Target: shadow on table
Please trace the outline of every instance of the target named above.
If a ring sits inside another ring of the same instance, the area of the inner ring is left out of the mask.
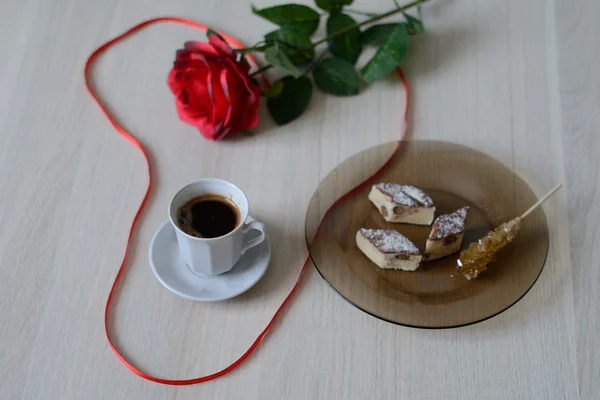
[[[259,299],[268,298],[274,295],[278,298],[270,300],[280,303],[283,299],[279,286],[285,285],[291,289],[300,271],[300,264],[304,262],[304,255],[301,256],[302,260],[295,256],[298,252],[298,248],[303,253],[304,241],[304,233],[302,224],[298,229],[293,232],[284,232],[276,222],[271,220],[267,217],[259,215],[257,219],[265,223],[271,246],[271,258],[269,266],[263,278],[253,287],[243,294],[228,301],[232,303],[254,301]],[[289,290],[287,288],[284,292],[286,297]],[[301,242],[302,247],[298,246]]]

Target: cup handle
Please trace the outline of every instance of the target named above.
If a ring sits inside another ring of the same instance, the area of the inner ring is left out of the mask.
[[[263,223],[256,221],[252,221],[248,223],[243,227],[243,233],[245,234],[251,230],[256,230],[260,232],[260,236],[252,239],[244,243],[243,248],[242,246],[241,254],[243,254],[249,249],[261,243],[265,240],[266,236],[265,230],[265,226]]]

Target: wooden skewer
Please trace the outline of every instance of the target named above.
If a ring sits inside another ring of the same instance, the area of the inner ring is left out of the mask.
[[[561,188],[562,186],[563,185],[559,184],[555,187],[544,196],[541,198],[526,211],[518,218],[522,219],[527,216],[543,203]]]

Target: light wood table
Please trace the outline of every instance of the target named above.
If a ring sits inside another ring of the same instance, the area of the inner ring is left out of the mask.
[[[338,297],[311,267],[297,295],[259,348],[241,367],[222,379],[189,387],[167,387],[140,379],[120,364],[107,345],[102,324],[104,302],[125,246],[127,229],[147,183],[141,156],[113,130],[84,91],[82,76],[83,60],[93,48],[141,20],[158,15],[180,15],[208,23],[252,43],[273,27],[251,14],[247,0],[45,0],[0,1],[0,389],[0,399],[540,399],[600,399],[600,254],[598,250],[600,215],[600,140],[600,3],[595,0],[437,0],[423,8],[427,33],[412,43],[405,69],[412,90],[411,137],[443,139],[479,148],[511,166],[540,193],[563,181],[567,188],[545,206],[551,229],[551,250],[545,271],[531,292],[508,312],[478,325],[448,331],[426,331],[395,326],[365,315]],[[294,124],[276,128],[265,114],[257,135],[244,140],[210,143],[177,119],[165,78],[175,51],[186,39],[204,38],[200,32],[178,26],[160,24],[119,45],[99,60],[93,74],[98,90],[123,123],[149,148],[156,178],[149,204],[133,239],[133,249],[113,312],[113,328],[117,343],[138,366],[155,375],[183,379],[211,373],[229,364],[248,347],[292,286],[305,257],[304,211],[318,182],[343,159],[370,146],[398,138],[403,93],[396,80],[381,81],[356,98],[336,98],[316,93],[307,113]],[[253,215],[268,224],[274,250],[270,270],[256,287],[237,299],[214,304],[195,303],[175,296],[158,283],[149,267],[147,251],[152,232],[165,220],[169,198],[184,182],[211,175],[237,182],[248,194]],[[382,11],[394,6],[390,0],[355,0],[355,9]],[[258,6],[280,3],[274,0],[256,0]]]

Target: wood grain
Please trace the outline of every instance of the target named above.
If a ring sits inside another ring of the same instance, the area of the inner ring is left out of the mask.
[[[281,399],[445,398],[454,399],[594,399],[600,397],[598,338],[600,297],[598,263],[598,142],[595,136],[600,127],[597,1],[535,0],[434,0],[423,11],[428,33],[413,42],[405,67],[412,91],[411,134],[414,138],[436,138],[473,146],[509,165],[540,194],[562,181],[568,188],[546,205],[551,241],[548,265],[537,284],[523,301],[499,317],[468,328],[446,331],[424,331],[394,326],[362,314],[342,300],[310,269],[296,298],[256,352],[239,369],[222,379],[193,387],[168,387],[146,382],[127,371],[111,353],[103,333],[102,316],[105,298],[124,250],[127,229],[147,183],[140,156],[106,122],[83,90],[82,66],[90,50],[143,19],[164,14],[191,17],[253,43],[274,26],[251,15],[247,0],[144,0],[27,0],[0,2],[0,328],[0,399]],[[384,80],[355,98],[334,98],[317,93],[305,116],[292,124],[278,129],[264,114],[258,134],[252,138],[210,144],[177,119],[165,80],[175,50],[185,40],[204,36],[191,28],[163,25],[151,28],[120,44],[100,59],[92,73],[99,92],[121,121],[148,146],[156,179],[150,201],[134,237],[132,251],[111,320],[118,344],[139,367],[158,376],[186,378],[216,371],[241,354],[265,324],[292,285],[305,257],[304,213],[317,183],[341,161],[362,149],[398,138],[403,95],[396,79]],[[270,269],[258,285],[240,298],[216,304],[193,303],[172,295],[155,280],[148,265],[147,247],[154,230],[165,220],[169,197],[187,181],[213,176],[231,180],[247,191],[253,216],[268,224],[274,250]],[[380,12],[393,6],[388,0],[355,0],[353,8]],[[257,6],[281,3],[275,0],[259,0]]]
[[[600,306],[600,272],[599,266],[600,220],[600,163],[597,156],[600,146],[597,137],[600,126],[600,77],[597,71],[600,64],[600,28],[597,24],[597,19],[600,14],[600,3],[591,1],[580,2],[576,4],[566,1],[556,0],[556,19],[558,59],[558,71],[560,78],[560,92],[562,139],[565,164],[565,174],[570,203],[568,210],[574,298],[576,325],[578,379],[581,399],[590,399],[600,397],[600,354],[597,350],[600,346],[598,310]]]

